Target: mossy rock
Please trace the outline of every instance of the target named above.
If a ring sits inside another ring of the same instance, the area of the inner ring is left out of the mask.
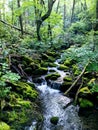
[[[27,65],[28,65],[33,62],[33,59],[28,56],[22,56],[22,61],[25,61]]]
[[[49,50],[45,53],[47,53],[47,55],[55,57],[56,57],[60,56],[55,52],[53,51],[49,51]]]
[[[54,63],[49,63],[49,65],[48,63],[49,67],[54,67],[58,66]]]
[[[66,66],[68,66],[72,65],[72,60],[70,59],[66,59],[64,62],[65,67]]]
[[[59,121],[59,117],[54,117],[56,116],[52,117],[51,116],[50,122],[55,125],[57,125],[58,121]]]
[[[53,80],[57,80],[58,77],[60,77],[60,74],[56,72],[57,73],[52,73],[47,75],[45,78],[46,80],[50,80],[48,79]]]
[[[33,71],[31,67],[28,67],[23,70],[27,73],[25,74],[27,74],[31,75],[32,71]]]
[[[18,93],[22,94],[24,98],[27,98],[31,100],[35,100],[38,96],[38,92],[32,87],[28,84],[24,82],[16,82],[18,83],[13,83],[13,85],[16,90],[17,92],[18,90]]]
[[[55,60],[55,58],[51,56],[46,55],[48,54],[43,53],[42,55],[42,59],[47,61],[50,62],[54,62]]]
[[[44,67],[55,67],[58,66],[54,63],[41,61],[41,66]]]
[[[10,126],[4,122],[0,121],[0,130],[10,130]]]
[[[49,65],[49,63],[45,61],[45,63],[42,59],[41,64],[41,66],[44,67],[48,67]]]
[[[72,81],[64,81],[61,86],[60,89],[63,93],[64,92],[72,85]]]
[[[63,80],[65,81],[69,81],[69,82],[73,80],[71,76],[65,76]]]
[[[89,108],[94,106],[94,105],[91,101],[87,99],[79,98],[79,103],[81,108]]]
[[[38,69],[34,71],[34,74],[39,75],[43,75],[47,73],[48,71],[48,69],[44,67],[39,67]]]
[[[74,73],[75,77],[76,76],[80,75],[81,72],[78,68]]]
[[[65,70],[65,71],[69,69],[69,67],[62,64],[57,68],[60,70]]]
[[[40,64],[32,62],[31,62],[29,66],[34,70],[38,69],[40,66]]]

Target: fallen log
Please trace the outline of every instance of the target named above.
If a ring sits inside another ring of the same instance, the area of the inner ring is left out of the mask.
[[[77,78],[69,88],[64,94],[65,95],[67,95],[71,90],[77,83],[84,73],[86,69],[90,62],[88,60],[88,62],[84,67],[84,68],[80,74]]]

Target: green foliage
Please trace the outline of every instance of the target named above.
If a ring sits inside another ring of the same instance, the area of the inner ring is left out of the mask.
[[[79,98],[80,107],[82,108],[86,108],[93,107],[94,106],[92,102],[86,99]]]

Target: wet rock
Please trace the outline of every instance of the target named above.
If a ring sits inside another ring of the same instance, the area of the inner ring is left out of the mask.
[[[59,83],[55,81],[48,80],[47,82],[48,86],[52,87],[51,88],[60,90],[61,83]]]
[[[45,81],[43,78],[36,78],[32,80],[34,81],[32,82],[40,84]]]

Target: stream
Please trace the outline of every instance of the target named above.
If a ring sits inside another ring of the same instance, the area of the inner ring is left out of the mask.
[[[41,77],[42,81],[41,83],[35,83],[36,88],[40,91],[40,96],[43,108],[42,107],[43,111],[44,120],[43,122],[42,129],[40,130],[82,130],[82,123],[79,116],[78,115],[78,106],[73,106],[72,103],[72,99],[69,98],[63,95],[63,93],[58,89],[60,85],[63,81],[63,78],[67,75],[65,74],[70,74],[67,72],[65,72],[57,69],[57,67],[48,67],[48,73],[52,73],[49,71],[54,70],[60,74],[61,76],[55,81],[52,81],[53,85],[54,83],[55,82],[55,85],[52,86],[54,87],[50,87],[46,81],[44,76]],[[37,130],[36,127],[37,122],[35,121],[33,121],[31,126],[30,127],[26,127],[25,130]],[[51,123],[50,120],[53,117],[58,117],[59,120],[58,121],[57,125]],[[59,65],[58,59],[55,63],[56,63],[58,67]]]

